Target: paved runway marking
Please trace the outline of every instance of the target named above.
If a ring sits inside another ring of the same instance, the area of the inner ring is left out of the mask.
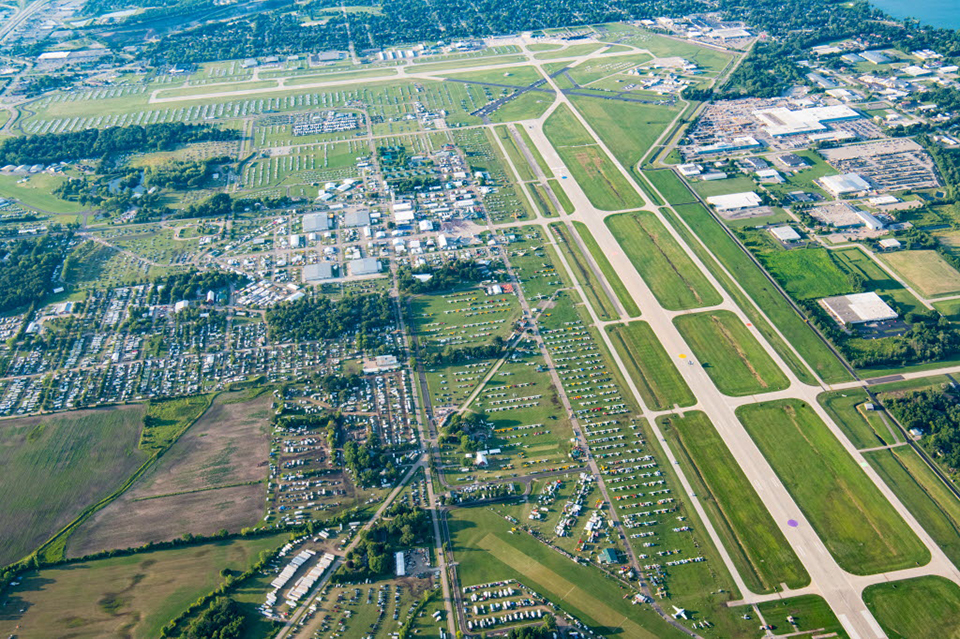
[[[844,628],[851,639],[861,639],[860,635],[858,634],[850,623],[849,620],[845,614],[839,614],[838,618]]]
[[[861,614],[875,634],[879,639],[885,639],[886,637],[885,633],[878,623],[869,612],[868,610],[861,610]]]

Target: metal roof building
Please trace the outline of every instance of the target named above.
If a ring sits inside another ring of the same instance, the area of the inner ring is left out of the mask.
[[[380,272],[381,268],[379,260],[375,258],[370,257],[360,259],[352,260],[348,263],[349,273],[354,276],[374,274]]]
[[[836,321],[843,325],[853,325],[897,319],[898,313],[888,305],[874,292],[854,294],[832,297],[821,299],[819,303]]]
[[[309,214],[305,214],[302,219],[303,231],[308,232],[324,231],[330,229],[330,220],[327,213],[311,213]]]
[[[329,262],[320,262],[315,264],[308,264],[303,267],[302,274],[302,278],[304,282],[310,282],[331,279],[333,276],[333,263]]]

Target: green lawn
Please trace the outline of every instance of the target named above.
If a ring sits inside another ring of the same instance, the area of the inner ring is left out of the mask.
[[[928,551],[809,405],[797,399],[743,406],[737,410],[739,418],[840,566],[849,572],[860,575],[901,569],[927,563],[930,558]]]
[[[558,249],[562,252],[565,257],[574,277],[580,285],[588,302],[594,309],[599,319],[604,320],[619,318],[619,314],[602,283],[596,275],[580,249],[570,228],[564,223],[557,222],[549,225],[556,236]]]
[[[692,411],[682,417],[674,415],[658,418],[658,422],[684,467],[688,478],[695,483],[695,489],[743,578],[751,591],[758,593],[774,592],[781,589],[780,584],[785,583],[791,588],[805,587],[810,580],[803,566],[707,416],[700,411]]]
[[[678,108],[673,107],[635,103],[572,95],[571,100],[600,138],[610,149],[621,164],[629,169],[635,166],[672,122],[679,112]]]
[[[681,204],[696,202],[695,196],[691,193],[681,180],[672,170],[651,170],[642,172],[643,174],[661,194],[668,204],[675,206]]]
[[[866,458],[899,498],[955,565],[960,566],[960,501],[912,448],[906,446],[896,448],[865,453]]]
[[[960,635],[960,588],[954,583],[938,576],[926,576],[918,578],[872,585],[866,588],[863,593],[864,601],[890,639],[957,639]]]
[[[690,406],[696,403],[696,399],[669,356],[648,324],[642,321],[635,321],[624,325],[619,324],[608,326],[607,330],[647,406],[656,410],[668,409],[678,405],[682,407]]]
[[[22,614],[8,612],[0,616],[0,631],[5,636],[14,634],[23,639],[57,637],[96,637],[119,636],[135,638],[154,638],[159,636],[161,628],[201,596],[215,590],[223,580],[219,572],[225,568],[237,573],[244,571],[258,560],[261,551],[273,551],[285,542],[285,534],[262,538],[215,542],[191,547],[140,553],[128,556],[82,562],[46,569],[26,575],[18,587],[5,593],[16,609],[26,609]]]
[[[773,630],[776,635],[782,635],[794,632],[817,631],[810,635],[802,636],[829,636],[834,632],[839,639],[846,639],[848,636],[837,618],[825,600],[817,595],[806,595],[782,600],[761,603],[758,607],[765,621],[774,626]],[[793,618],[793,625],[788,621],[789,617]]]
[[[865,411],[864,405],[873,402],[863,389],[851,389],[844,391],[825,392],[818,396],[818,400],[854,446],[860,449],[892,444],[903,441],[895,427],[886,425],[879,411]]]
[[[0,566],[14,562],[29,554],[76,518],[84,510],[117,490],[147,458],[147,454],[137,448],[144,412],[142,405],[16,419],[4,422],[0,434],[0,509],[3,515],[0,519]]]
[[[676,206],[677,213],[686,221],[712,254],[732,273],[736,274],[738,282],[757,305],[783,333],[789,342],[824,381],[834,383],[851,380],[851,375],[836,356],[766,277],[763,272],[700,204]]]
[[[55,214],[63,214],[76,213],[87,208],[77,203],[61,199],[52,194],[53,189],[66,180],[65,176],[41,173],[25,177],[17,175],[0,175],[0,197],[17,199],[26,207]]]
[[[758,190],[757,184],[749,177],[743,176],[717,180],[701,180],[691,183],[692,188],[703,198],[719,195],[752,191]]]
[[[602,251],[586,225],[581,222],[574,222],[574,227],[597,264],[607,283],[617,296],[626,313],[632,317],[640,316],[640,310],[606,256]]]
[[[785,389],[790,383],[777,365],[738,317],[729,311],[717,311],[675,317],[674,323],[701,364],[722,393],[733,396],[742,396]]]
[[[546,136],[555,147],[596,145],[596,141],[580,123],[573,112],[566,104],[561,104],[550,116],[544,124],[543,129]]]
[[[685,310],[720,304],[722,298],[659,220],[648,211],[611,216],[605,220],[609,228],[662,306],[669,310]]]

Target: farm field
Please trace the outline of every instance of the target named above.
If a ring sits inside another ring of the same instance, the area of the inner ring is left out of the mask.
[[[955,565],[960,565],[960,501],[949,488],[927,465],[915,450],[906,446],[891,449],[867,452],[863,455]]]
[[[173,539],[185,532],[210,535],[222,529],[234,532],[257,523],[263,515],[266,492],[267,461],[269,450],[269,419],[272,394],[266,392],[253,400],[241,402],[242,393],[225,393],[218,396],[212,405],[137,482],[114,502],[96,513],[73,533],[67,543],[67,555],[74,557],[114,548],[124,548]]]
[[[782,635],[794,632],[805,632],[814,631],[811,636],[832,636],[831,633],[836,633],[836,637],[846,639],[848,635],[825,600],[821,597],[816,595],[805,595],[776,601],[760,603],[758,607],[765,620],[774,626],[773,631],[776,635]],[[793,617],[794,623],[789,622],[788,617]]]
[[[930,559],[929,552],[811,408],[797,399],[742,406],[737,412],[739,418],[840,566],[853,574],[871,574],[925,564]]]
[[[643,201],[634,188],[606,155],[588,132],[565,105],[561,105],[547,120],[544,126],[544,131],[576,181],[583,189],[593,205],[599,209],[610,211],[638,208],[643,205]]]
[[[789,385],[789,381],[761,345],[737,316],[728,311],[717,311],[676,317],[674,323],[692,349],[694,354],[720,391],[730,396],[740,396],[785,389]]]
[[[763,271],[753,263],[747,255],[700,204],[676,206],[677,214],[686,222],[705,245],[730,272],[737,273],[738,282],[757,305],[783,333],[788,340],[821,379],[831,383],[851,380],[850,374],[837,357],[780,293],[773,288]]]
[[[657,218],[649,212],[641,212],[616,215],[605,219],[606,223],[642,277],[663,307],[669,310],[685,310],[716,305],[721,302],[722,298]]]
[[[955,639],[960,637],[960,588],[954,583],[935,575],[905,580],[878,584],[867,587],[863,593],[863,600],[890,639]]]
[[[805,587],[810,580],[802,564],[767,510],[705,413],[694,411],[682,415],[673,415],[657,418],[662,430],[680,456],[681,463],[692,469],[687,475],[696,485],[696,490],[749,588],[755,593],[772,592],[780,589],[780,584],[785,583],[791,588]]]
[[[148,454],[137,448],[145,409],[141,406],[81,411],[74,413],[21,418],[0,423],[0,511],[4,512],[0,520],[0,565],[12,563],[29,554],[76,518],[85,509],[116,491],[148,458]]]
[[[899,274],[917,291],[928,298],[956,293],[960,293],[960,273],[933,250],[914,250],[910,251],[900,251],[881,255],[881,257],[895,272]]]
[[[573,222],[574,227],[597,264],[607,283],[617,296],[626,313],[632,318],[640,315],[639,308],[628,292],[625,286],[606,256],[602,251],[586,225],[581,222]]]
[[[667,353],[648,324],[642,321],[635,321],[624,325],[613,325],[606,328],[609,333],[644,401],[651,408],[657,410],[671,409],[675,406],[686,407],[696,403],[696,399]]]
[[[145,639],[158,637],[163,626],[201,596],[216,589],[224,579],[219,573],[224,568],[240,573],[257,561],[261,551],[272,551],[284,543],[287,535],[274,535],[259,538],[212,542],[189,547],[139,553],[127,556],[81,562],[25,574],[19,585],[7,593],[9,602],[0,613],[0,632],[24,639],[58,637],[89,637],[122,636]]]

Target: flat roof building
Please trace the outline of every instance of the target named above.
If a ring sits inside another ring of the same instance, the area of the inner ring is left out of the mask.
[[[349,227],[368,226],[370,223],[370,215],[368,211],[361,210],[359,211],[347,211],[344,215],[344,221],[343,223],[344,227]]]
[[[303,215],[302,222],[304,232],[309,232],[324,231],[330,229],[330,221],[328,213],[311,213]]]
[[[863,192],[870,189],[870,184],[856,173],[850,173],[839,175],[827,176],[820,178],[819,182],[822,187],[834,196],[838,196],[846,194]]]
[[[761,199],[759,195],[754,192],[746,192],[708,197],[706,201],[716,207],[718,211],[728,211],[758,207],[761,203]]]
[[[838,296],[821,299],[819,303],[837,322],[844,326],[893,320],[898,318],[898,313],[888,305],[874,292]]]
[[[303,267],[302,274],[302,279],[305,283],[330,279],[333,277],[333,263],[329,262],[319,262],[315,264],[308,264]]]
[[[379,260],[375,258],[370,257],[352,260],[348,264],[348,266],[350,275],[357,276],[374,274],[380,272],[381,268]]]
[[[768,230],[777,239],[785,244],[789,244],[797,242],[801,240],[801,237],[793,227],[784,225],[786,226],[775,227]]]

